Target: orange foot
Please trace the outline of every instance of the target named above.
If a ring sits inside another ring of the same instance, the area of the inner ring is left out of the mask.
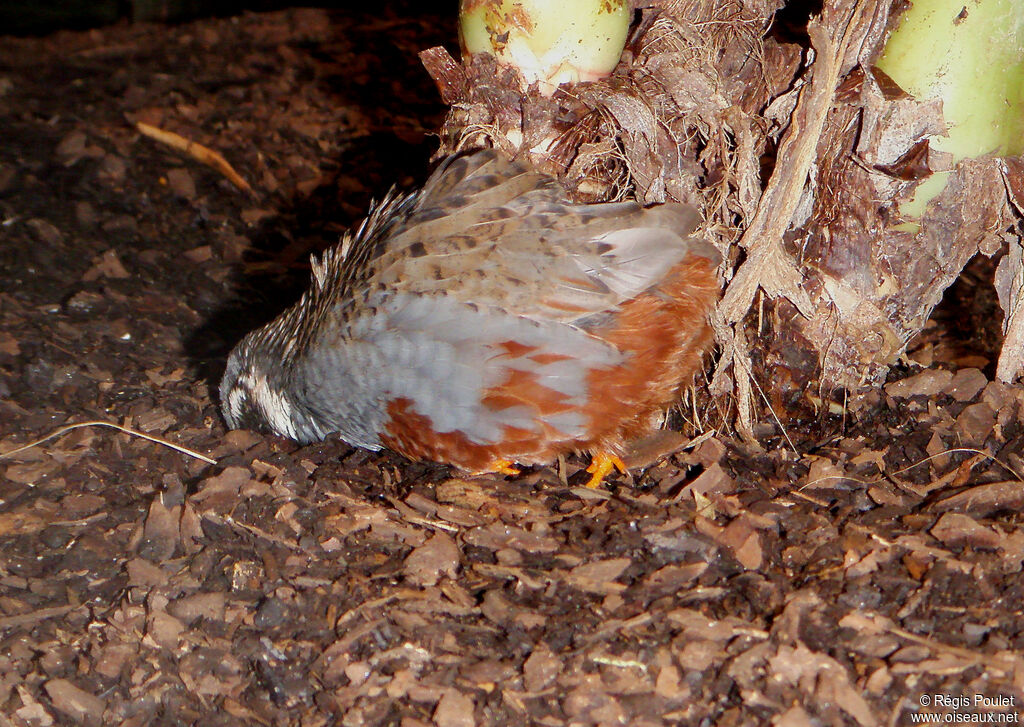
[[[625,474],[628,470],[622,460],[616,455],[605,452],[598,452],[593,455],[591,464],[586,471],[592,475],[585,485],[590,488],[596,488],[602,484],[604,477],[614,470],[618,470],[621,473]]]
[[[483,470],[471,473],[474,475],[479,475],[495,473],[510,476],[515,476],[520,474],[521,470],[513,465],[515,463],[510,460],[499,459],[492,462]]]

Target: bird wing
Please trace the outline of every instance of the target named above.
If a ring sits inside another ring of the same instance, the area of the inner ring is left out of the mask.
[[[466,303],[496,307],[517,315],[570,322],[613,309],[657,285],[673,267],[691,253],[718,262],[718,253],[708,242],[690,236],[701,218],[695,207],[673,203],[645,209],[634,202],[581,205],[572,203],[558,180],[489,150],[449,160],[430,177],[403,223],[390,227],[386,240],[378,242],[377,255],[367,261],[369,287],[397,292],[447,295]]]

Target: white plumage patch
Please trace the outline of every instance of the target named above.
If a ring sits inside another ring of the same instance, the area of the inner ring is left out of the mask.
[[[240,375],[228,396],[228,407],[233,420],[238,421],[244,413],[247,398],[250,406],[257,408],[268,425],[274,432],[293,439],[297,438],[293,407],[284,394],[271,388],[264,376],[254,372],[247,372]]]

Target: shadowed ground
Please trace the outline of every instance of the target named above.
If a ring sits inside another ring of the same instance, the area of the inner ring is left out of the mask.
[[[397,7],[376,17],[307,10],[206,21],[174,27],[145,25],[0,43],[0,452],[70,423],[102,418],[170,440],[216,459],[217,465],[108,429],[80,429],[0,461],[0,725],[111,724],[442,725],[909,724],[911,712],[1019,714],[1024,683],[1022,482],[1021,389],[987,381],[990,349],[953,338],[966,320],[991,321],[991,308],[961,289],[913,351],[916,365],[848,413],[825,416],[811,435],[792,426],[789,442],[768,425],[760,452],[722,436],[673,453],[686,439],[667,435],[635,455],[637,483],[613,479],[606,491],[580,489],[580,461],[503,478],[455,479],[444,469],[328,442],[300,449],[288,441],[225,431],[213,397],[225,354],[241,334],[285,308],[307,282],[307,255],[331,243],[392,185],[423,180],[444,110],[415,52],[442,42],[454,51],[452,19]],[[258,192],[250,197],[218,173],[136,133],[136,120],[158,126],[219,151]],[[924,704],[921,695],[967,696],[972,707]]]

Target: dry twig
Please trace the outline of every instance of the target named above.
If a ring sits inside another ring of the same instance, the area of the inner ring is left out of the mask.
[[[75,429],[93,426],[102,426],[112,428],[127,434],[160,444],[210,464],[217,464],[217,461],[188,448],[165,439],[151,435],[110,422],[99,420],[93,420],[64,426],[45,436],[9,451],[0,453],[0,459],[8,458],[18,453],[32,448],[62,435],[67,432]]]
[[[251,194],[256,194],[247,181],[240,176],[221,154],[202,145],[179,135],[142,122],[137,122],[136,126],[140,133],[159,142],[184,153],[219,172],[238,188]]]

